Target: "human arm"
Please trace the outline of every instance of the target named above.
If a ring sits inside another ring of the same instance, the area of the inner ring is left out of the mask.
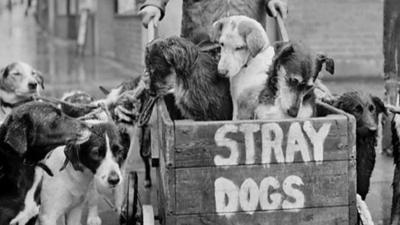
[[[278,12],[279,11],[284,19],[287,18],[288,10],[287,2],[284,0],[266,0],[265,2],[268,15],[272,17],[276,17]]]
[[[147,28],[148,25],[151,20],[154,20],[154,23],[156,27],[159,21],[164,17],[165,13],[165,9],[167,4],[169,0],[145,0],[141,5],[139,9],[139,13],[142,17],[142,22],[143,26]]]

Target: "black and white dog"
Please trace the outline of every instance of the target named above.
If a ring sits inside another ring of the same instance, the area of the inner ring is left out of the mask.
[[[44,158],[46,154],[58,146],[63,145],[71,141],[78,143],[88,138],[89,131],[83,123],[68,117],[52,104],[37,102],[30,102],[17,107],[12,112],[7,118],[0,128],[0,225],[17,224],[24,224],[37,214],[39,208],[37,194],[35,192],[40,184],[41,176],[43,172],[42,168],[38,167],[38,162]]]
[[[317,78],[324,64],[327,71],[332,74],[334,73],[334,60],[324,55],[314,55],[305,45],[295,42],[280,42],[275,44],[275,55],[271,66],[268,72],[268,78],[266,84],[259,97],[259,104],[255,110],[256,118],[261,119],[303,118],[307,118],[315,116],[315,102],[317,97],[315,91],[316,88],[322,88],[327,89]]]
[[[46,163],[54,172],[54,176],[44,175],[42,191],[41,192],[41,210],[39,216],[39,220],[42,225],[55,225],[58,218],[65,215],[67,220],[67,224],[80,224],[82,211],[87,201],[89,204],[88,224],[99,224],[101,221],[97,214],[97,203],[96,198],[100,195],[96,192],[100,188],[112,189],[116,187],[122,183],[123,176],[121,170],[128,153],[121,143],[120,133],[116,125],[112,123],[100,122],[99,123],[90,125],[91,134],[88,140],[82,143],[72,143],[58,148],[47,158]],[[60,165],[66,162],[63,167],[60,171]]]

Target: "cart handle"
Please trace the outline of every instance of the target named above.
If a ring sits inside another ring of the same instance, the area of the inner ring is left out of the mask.
[[[154,18],[150,20],[148,25],[147,32],[147,41],[148,43],[152,41],[153,39],[154,41],[155,35],[155,25]]]
[[[287,42],[289,41],[289,37],[285,26],[284,23],[282,16],[280,12],[278,12],[276,18],[278,26],[279,31],[281,35],[282,41]]]

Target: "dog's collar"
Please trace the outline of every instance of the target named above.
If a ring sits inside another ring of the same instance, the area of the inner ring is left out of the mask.
[[[0,106],[7,108],[14,108],[21,105],[25,103],[34,100],[31,98],[27,98],[26,100],[15,103],[9,103],[5,101],[2,99],[0,99]]]

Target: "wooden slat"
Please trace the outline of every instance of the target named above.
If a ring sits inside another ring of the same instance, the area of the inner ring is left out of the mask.
[[[356,121],[354,116],[349,114],[345,114],[348,116],[348,129],[349,139],[348,139],[350,150],[351,148],[350,155],[350,160],[348,170],[349,171],[348,178],[349,203],[349,224],[356,224],[358,219],[357,218],[356,195],[356,134]]]
[[[174,132],[174,125],[170,118],[164,102],[165,101],[159,100],[157,104],[158,113],[159,117],[159,136],[161,144],[159,147],[160,157],[160,169],[159,167],[160,181],[161,179],[160,185],[162,185],[160,194],[163,194],[162,199],[166,200],[165,205],[166,214],[175,210],[175,170],[171,167],[173,167],[173,158],[175,141]]]
[[[175,151],[175,167],[180,168],[206,166],[215,166],[214,159],[215,155],[220,155],[224,157],[228,157],[230,153],[229,148],[222,146],[217,146],[215,142],[215,135],[218,129],[227,124],[232,124],[238,127],[243,126],[243,124],[250,124],[257,125],[260,129],[266,122],[253,121],[239,122],[235,123],[229,122],[212,122],[208,123],[202,122],[193,123],[180,121],[176,122],[175,137],[176,135]],[[325,123],[331,123],[330,131],[324,143],[324,150],[323,159],[327,161],[338,160],[349,160],[349,149],[347,143],[348,134],[347,118],[343,116],[329,116],[329,117],[310,120],[312,122],[314,129],[318,130]],[[225,136],[236,141],[239,147],[239,159],[238,164],[246,164],[246,153],[245,140],[243,132],[239,131],[236,133],[230,133]],[[284,136],[282,144],[283,155],[286,156],[286,152],[288,131],[292,123],[299,122],[302,128],[305,121],[296,121],[291,120],[287,121],[277,122],[283,131]],[[261,164],[262,146],[261,130],[254,133],[255,147],[254,164]],[[303,134],[308,144],[308,147],[312,161],[315,161],[313,155],[313,147],[311,141],[303,130]],[[302,162],[303,160],[300,154],[296,154],[293,162]],[[277,163],[276,159],[272,157],[272,163]]]
[[[236,186],[229,186],[229,191],[241,186],[246,179],[251,178],[259,187],[262,180],[267,177],[274,177],[279,183],[278,193],[281,193],[284,198],[291,202],[296,201],[292,198],[288,198],[282,188],[284,180],[290,176],[298,176],[302,181],[304,185],[294,186],[304,194],[305,200],[304,205],[300,208],[320,207],[344,205],[348,205],[349,201],[348,178],[348,161],[333,161],[320,164],[312,163],[305,164],[301,163],[283,164],[273,164],[268,167],[262,166],[239,166],[203,168],[192,168],[176,169],[176,209],[175,214],[208,213],[216,213],[216,198],[214,185],[216,180],[222,177],[230,180]],[[228,209],[234,211],[226,211],[231,212],[243,211],[240,206],[236,209]],[[256,211],[261,211],[260,203],[258,204]],[[282,204],[278,207],[282,208]]]
[[[340,207],[312,208],[308,209],[304,209],[299,212],[284,211],[270,212],[256,212],[252,215],[244,213],[238,213],[234,214],[229,217],[224,216],[220,216],[216,214],[196,214],[192,215],[176,216],[176,225],[244,225],[242,224],[251,225],[261,225],[259,224],[268,225],[350,225],[348,216],[349,212],[347,206],[342,206]]]

